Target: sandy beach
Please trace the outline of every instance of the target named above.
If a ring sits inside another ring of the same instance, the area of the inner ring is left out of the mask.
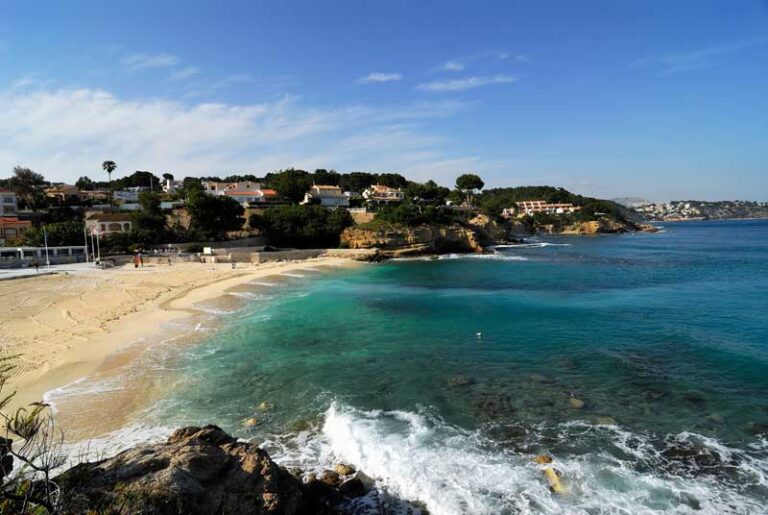
[[[310,266],[351,266],[354,262],[347,259],[322,257],[301,261],[243,265],[233,270],[228,263],[216,265],[192,263],[180,263],[172,266],[156,265],[135,269],[132,265],[108,270],[88,269],[78,273],[49,275],[0,282],[0,352],[6,356],[13,356],[17,368],[5,389],[18,391],[13,404],[18,407],[41,399],[46,392],[70,383],[93,372],[111,356],[158,331],[160,325],[178,317],[192,316],[195,304],[222,296],[229,289],[246,282]],[[130,359],[131,352],[121,352],[121,359]]]

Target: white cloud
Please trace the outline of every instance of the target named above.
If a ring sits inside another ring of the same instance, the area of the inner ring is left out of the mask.
[[[462,71],[465,69],[465,65],[463,63],[453,60],[449,60],[442,64],[438,69],[445,71]]]
[[[361,84],[374,83],[380,83],[398,81],[402,80],[402,75],[399,73],[392,73],[372,72],[367,76],[360,78],[357,82]]]
[[[251,104],[198,103],[190,105],[163,99],[125,100],[106,91],[93,89],[25,90],[0,90],[0,171],[7,173],[16,165],[30,166],[52,180],[73,182],[81,175],[101,176],[100,163],[107,158],[116,161],[122,174],[138,170],[169,171],[181,176],[195,176],[248,171],[261,173],[292,166],[307,168],[323,167],[341,170],[384,170],[399,171],[423,180],[434,171],[434,180],[450,183],[461,169],[452,169],[450,163],[464,167],[466,158],[449,149],[451,144],[423,128],[427,121],[454,115],[472,104],[453,102],[424,102],[383,108],[360,105],[317,107],[304,105],[298,98],[286,97],[274,102]]]
[[[668,75],[700,69],[709,67],[717,63],[718,58],[726,54],[741,50],[766,41],[764,38],[757,40],[749,40],[709,47],[689,52],[661,55],[647,56],[637,60],[630,64],[630,68],[655,70],[658,75]]]
[[[197,67],[190,66],[176,71],[171,74],[170,78],[174,80],[182,80],[199,74],[201,70]]]
[[[167,68],[177,66],[180,62],[179,58],[173,55],[164,53],[154,54],[139,53],[127,56],[122,59],[123,66],[130,70],[135,70],[155,68]]]
[[[417,87],[418,90],[431,92],[453,92],[466,90],[496,84],[512,83],[516,81],[516,78],[508,75],[495,75],[497,76],[474,77],[469,77],[458,79],[432,82],[419,84]]]

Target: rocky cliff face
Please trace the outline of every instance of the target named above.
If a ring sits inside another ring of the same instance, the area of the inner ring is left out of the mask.
[[[556,227],[552,225],[546,225],[537,228],[538,232],[554,234],[571,235],[617,234],[640,231],[645,232],[655,232],[659,230],[652,225],[642,224],[638,225],[627,221],[618,221],[607,218],[602,218],[598,220],[576,223],[562,227]]]
[[[215,426],[191,427],[177,430],[166,443],[139,446],[97,463],[80,464],[55,479],[62,489],[62,513],[109,513],[115,515],[142,513],[147,515],[166,514],[208,515],[230,513],[244,515],[276,514],[287,515],[337,513],[360,514],[379,513],[378,493],[367,489],[351,467],[339,465],[336,471],[327,471],[319,478],[313,477],[304,483],[273,462],[268,455],[255,444],[238,441]]]
[[[353,249],[372,248],[380,248],[384,257],[397,257],[430,253],[467,252],[484,252],[484,247],[505,238],[506,229],[485,215],[479,215],[465,223],[446,225],[425,225],[414,227],[397,226],[377,227],[355,226],[346,229],[341,236],[342,245]]]

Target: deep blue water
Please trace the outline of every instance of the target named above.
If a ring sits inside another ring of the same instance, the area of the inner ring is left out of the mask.
[[[179,371],[166,397],[145,417],[159,424],[173,425],[214,421],[241,436],[256,438],[284,462],[309,470],[346,460],[379,479],[380,486],[392,494],[425,503],[432,513],[506,513],[529,512],[632,513],[659,512],[764,513],[768,497],[768,233],[767,220],[666,224],[663,233],[591,237],[547,237],[540,245],[500,250],[496,255],[392,262],[363,266],[353,271],[301,272],[305,277],[283,277],[282,286],[250,285],[235,293],[245,305],[219,318],[224,324],[206,343],[169,358]],[[552,495],[533,456],[551,453],[570,491],[565,495]],[[249,417],[259,420],[255,428],[243,424]],[[272,405],[266,412],[258,407],[263,400]]]

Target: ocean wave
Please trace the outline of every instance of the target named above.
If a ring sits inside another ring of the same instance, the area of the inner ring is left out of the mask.
[[[553,247],[569,246],[573,245],[569,243],[537,242],[530,242],[532,243],[511,244],[507,245],[503,244],[499,245],[494,245],[488,248],[497,249],[501,249],[505,250],[507,249],[530,248]]]
[[[431,514],[547,513],[760,513],[768,499],[767,478],[768,448],[764,443],[748,450],[730,447],[719,441],[691,433],[667,436],[657,441],[655,437],[631,432],[615,425],[596,426],[584,423],[567,423],[559,426],[558,440],[574,447],[569,450],[558,446],[552,465],[534,464],[535,453],[496,443],[477,431],[467,431],[451,425],[428,411],[363,411],[333,401],[316,428],[294,435],[290,443],[280,439],[266,440],[264,445],[278,462],[301,467],[304,471],[319,471],[339,462],[350,463],[376,480],[377,487],[387,495],[425,504]],[[543,472],[553,466],[561,475],[565,493],[553,494]],[[547,452],[546,439],[542,438],[534,447],[540,452]],[[535,440],[540,433],[530,430],[529,436]]]

